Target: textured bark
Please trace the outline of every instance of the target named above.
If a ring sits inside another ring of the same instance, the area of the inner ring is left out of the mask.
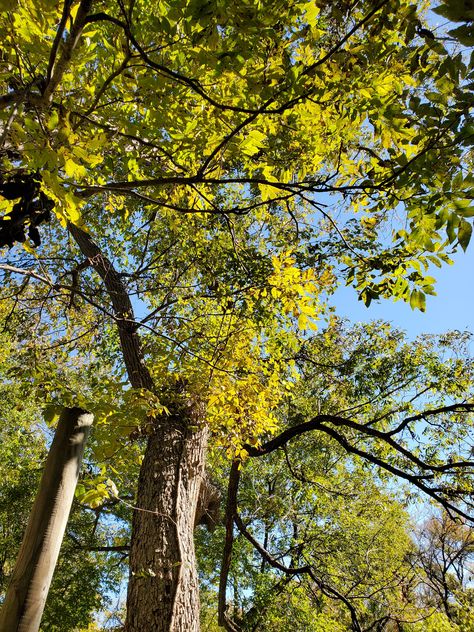
[[[199,525],[205,525],[209,531],[213,531],[219,522],[221,517],[220,514],[221,496],[220,491],[211,481],[207,473],[206,472],[201,484],[195,516],[195,527]]]
[[[78,408],[63,410],[48,456],[37,496],[31,512],[28,524],[0,616],[0,632],[36,632],[39,628],[46,599],[58,556],[73,499],[79,473],[84,448],[93,418],[91,414]]]
[[[116,320],[124,360],[130,382],[134,388],[145,388],[153,392],[154,386],[152,378],[145,363],[131,301],[121,278],[109,259],[104,255],[99,247],[93,240],[89,234],[73,224],[68,224],[68,230],[91,265],[97,272],[102,279],[105,287],[109,295]]]
[[[206,479],[204,474],[207,431],[203,425],[203,409],[197,401],[185,400],[184,394],[176,392],[167,405],[172,414],[160,419],[149,438],[139,477],[136,509],[133,516],[130,556],[130,574],[128,590],[126,632],[199,632],[199,593],[193,534],[195,524],[203,522],[211,526],[218,513],[218,498]],[[83,254],[102,279],[110,298],[119,333],[122,351],[130,382],[134,388],[145,388],[155,393],[155,385],[146,365],[131,302],[121,276],[88,233],[70,223],[68,228]]]
[[[127,604],[126,632],[199,632],[199,592],[193,535],[197,505],[204,473],[207,432],[204,428],[198,428],[197,406],[166,419],[163,426],[158,426],[149,440],[140,475],[137,504],[139,509],[134,512],[130,558],[130,573]]]

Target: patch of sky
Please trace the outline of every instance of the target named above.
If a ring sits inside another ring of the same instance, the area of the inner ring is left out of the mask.
[[[427,296],[427,311],[412,310],[408,304],[401,301],[395,302],[387,300],[373,301],[368,309],[359,299],[353,288],[340,286],[330,300],[338,315],[346,318],[353,322],[361,322],[377,319],[383,319],[406,331],[409,337],[413,338],[422,333],[442,333],[450,330],[469,331],[474,332],[474,285],[472,279],[474,272],[474,248],[469,246],[465,253],[459,249],[453,256],[454,262],[452,266],[445,265],[434,273],[437,279],[436,296]]]

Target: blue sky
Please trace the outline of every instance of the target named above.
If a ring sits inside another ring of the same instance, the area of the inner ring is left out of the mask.
[[[354,322],[382,319],[389,321],[396,327],[406,330],[410,338],[422,333],[441,333],[453,329],[474,331],[474,243],[471,243],[465,254],[461,249],[453,256],[454,262],[451,266],[445,266],[441,269],[430,270],[430,274],[437,279],[436,289],[437,296],[427,297],[427,308],[425,313],[412,310],[409,305],[400,301],[395,303],[388,301],[372,302],[369,308],[357,299],[357,293],[351,288],[343,287],[339,288],[332,300],[338,315],[345,317]]]
[[[465,254],[460,248],[453,256],[454,261],[453,265],[430,269],[429,274],[437,279],[436,288],[437,296],[427,296],[427,308],[425,313],[412,310],[409,305],[400,301],[396,303],[389,301],[372,302],[368,309],[362,301],[358,301],[356,292],[350,287],[341,287],[333,298],[332,303],[336,308],[337,315],[347,318],[353,322],[364,322],[377,319],[382,319],[390,322],[395,326],[406,331],[411,339],[422,333],[441,333],[451,330],[469,331],[474,333],[474,237]],[[446,25],[454,26],[446,20],[430,10],[428,14],[428,21],[430,28],[443,30]]]

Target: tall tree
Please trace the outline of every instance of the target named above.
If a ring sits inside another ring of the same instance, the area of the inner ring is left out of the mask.
[[[473,572],[474,550],[474,540],[471,527],[462,522],[454,523],[446,513],[431,516],[419,529],[418,550],[414,557],[414,561],[419,563],[426,575],[425,597],[429,605],[434,605],[440,608],[453,623],[459,625],[460,629],[469,628],[474,620],[474,610],[472,596],[472,591],[468,585]]]
[[[394,296],[422,309],[435,281],[426,270],[447,260],[449,245],[467,246],[471,233],[471,177],[462,171],[472,130],[469,114],[472,68],[460,54],[452,54],[423,27],[423,16],[405,0],[351,3],[291,2],[282,7],[272,2],[246,2],[228,11],[227,2],[122,0],[104,5],[97,0],[66,0],[58,5],[42,0],[2,1],[0,23],[4,93],[0,96],[2,221],[0,245],[12,247],[3,265],[5,291],[52,332],[48,346],[96,339],[146,408],[145,420],[127,433],[148,438],[139,480],[131,548],[127,630],[198,630],[198,598],[193,539],[200,490],[206,490],[205,455],[209,437],[239,457],[244,441],[258,450],[259,437],[278,428],[274,410],[296,379],[287,361],[322,310],[323,298],[340,277],[353,284],[367,305],[373,298]],[[344,445],[349,439],[318,420],[318,427]],[[127,431],[117,423],[119,440]],[[108,415],[111,434],[116,416]]]
[[[247,461],[232,470],[227,499],[225,550],[227,554],[221,573],[219,592],[219,618],[230,629],[265,629],[265,610],[259,604],[278,612],[278,599],[288,599],[296,585],[301,591],[299,603],[312,599],[323,613],[322,604],[335,602],[342,629],[356,630],[384,629],[390,624],[412,624],[430,612],[420,606],[419,572],[409,568],[408,558],[413,553],[403,528],[403,511],[380,492],[387,485],[403,497],[404,480],[445,506],[452,518],[456,513],[472,514],[470,451],[472,447],[472,404],[451,405],[450,401],[464,396],[472,402],[473,364],[466,346],[470,336],[456,333],[438,338],[431,335],[409,343],[402,333],[381,322],[349,329],[335,318],[328,329],[305,344],[298,357],[302,378],[293,397],[283,409],[282,433],[260,446],[245,446],[252,460],[264,461],[261,466]],[[233,553],[235,530],[262,559],[266,574],[232,569],[232,555],[237,565],[252,566],[239,552]],[[244,616],[235,605],[226,604],[231,578],[255,602]],[[286,619],[283,612],[282,629],[287,629],[295,616]],[[462,528],[452,524],[453,534]],[[456,502],[456,495],[465,502]]]

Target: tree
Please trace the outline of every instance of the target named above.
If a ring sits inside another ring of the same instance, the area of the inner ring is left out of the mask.
[[[2,308],[9,307],[1,316],[1,346],[0,373],[2,384],[0,391],[2,404],[0,413],[1,427],[0,469],[2,473],[0,489],[0,519],[1,549],[0,594],[3,602],[12,573],[34,499],[39,486],[39,480],[51,438],[49,429],[45,425],[40,413],[46,402],[43,384],[19,378],[20,372],[27,373],[28,364],[32,362],[28,347],[30,333],[28,319],[17,311],[12,317],[11,306],[2,303]],[[103,594],[104,589],[112,590],[121,579],[121,569],[117,568],[116,559],[106,559],[104,551],[114,552],[113,531],[98,525],[96,516],[76,505],[69,520],[68,532],[61,550],[61,557],[49,595],[47,607],[43,617],[43,630],[54,632],[70,632],[88,624],[95,611],[107,605],[107,596]],[[41,375],[40,367],[36,363],[36,373]],[[14,625],[3,624],[10,630]],[[39,547],[35,554],[45,550]],[[31,594],[27,598],[31,606]]]
[[[90,358],[102,354],[113,367],[113,374],[84,393],[48,374],[48,384],[59,400],[73,394],[78,405],[85,401],[103,413],[104,463],[130,437],[146,437],[147,447],[139,478],[131,546],[127,630],[198,630],[198,601],[193,539],[200,489],[206,490],[205,455],[209,436],[238,458],[253,451],[269,451],[274,444],[259,446],[260,437],[277,430],[275,410],[297,378],[288,361],[323,311],[324,296],[342,278],[355,286],[364,301],[394,296],[422,309],[434,283],[427,267],[447,262],[449,245],[469,245],[472,178],[462,172],[473,131],[469,117],[471,66],[426,33],[415,7],[399,0],[361,3],[292,2],[283,8],[272,3],[248,2],[230,12],[221,0],[164,3],[139,0],[103,5],[96,0],[69,1],[56,5],[40,0],[2,1],[0,32],[4,46],[0,68],[7,88],[0,98],[2,157],[0,190],[4,215],[0,243],[12,247],[4,264],[4,291],[32,315],[42,334],[33,346],[41,356],[63,353],[74,344]],[[146,412],[140,422],[133,414],[129,429],[110,408],[125,401]],[[316,426],[344,446],[352,447],[343,434],[318,420]],[[431,491],[442,501],[452,491]],[[97,495],[108,495],[103,479]],[[123,389],[124,372],[133,391]]]
[[[336,319],[327,330],[307,342],[297,359],[303,376],[295,396],[285,408],[281,434],[258,447],[246,446],[251,459],[270,461],[233,467],[227,502],[227,530],[225,542],[229,565],[222,568],[219,591],[219,616],[232,630],[236,617],[242,630],[266,629],[265,607],[274,612],[296,589],[301,616],[305,614],[304,600],[314,601],[309,612],[323,612],[329,601],[335,624],[346,630],[382,630],[393,623],[413,629],[418,620],[431,617],[433,603],[420,603],[420,573],[417,566],[409,562],[414,552],[405,528],[407,516],[389,495],[381,493],[386,484],[393,489],[393,476],[417,486],[447,508],[450,513],[462,511],[460,505],[452,507],[453,492],[464,487],[465,511],[469,511],[472,483],[461,474],[458,482],[443,480],[450,469],[472,448],[472,429],[463,412],[457,422],[443,403],[472,391],[472,360],[465,345],[470,338],[458,333],[438,338],[428,335],[408,344],[402,333],[382,323],[347,328]],[[233,521],[242,537],[263,557],[266,573],[253,570],[250,551],[232,553],[243,570],[229,569],[234,542]],[[225,603],[230,576],[254,602],[241,613]],[[299,620],[291,613],[280,613],[282,630]],[[455,446],[466,446],[457,454]]]
[[[474,551],[474,543],[470,527],[464,523],[453,523],[446,514],[435,515],[428,519],[419,534],[419,546],[418,553],[415,557],[415,564],[417,560],[426,575],[426,598],[428,603],[440,608],[453,623],[460,624],[460,629],[468,629],[474,619],[474,612],[472,600],[472,592],[468,585],[472,575]]]
[[[238,495],[239,514],[241,518],[232,548],[232,562],[227,581],[227,617],[239,629],[249,631],[294,629],[309,632],[352,630],[351,610],[363,629],[393,621],[415,620],[425,614],[413,597],[405,600],[402,590],[414,583],[415,574],[405,559],[411,548],[407,515],[399,503],[387,493],[372,472],[319,435],[307,441],[293,442],[286,451],[243,465]],[[217,621],[220,554],[225,533],[220,528],[211,534],[202,529],[198,536],[198,556],[204,585],[208,587],[204,599],[204,622]],[[261,546],[256,549],[252,538]]]

